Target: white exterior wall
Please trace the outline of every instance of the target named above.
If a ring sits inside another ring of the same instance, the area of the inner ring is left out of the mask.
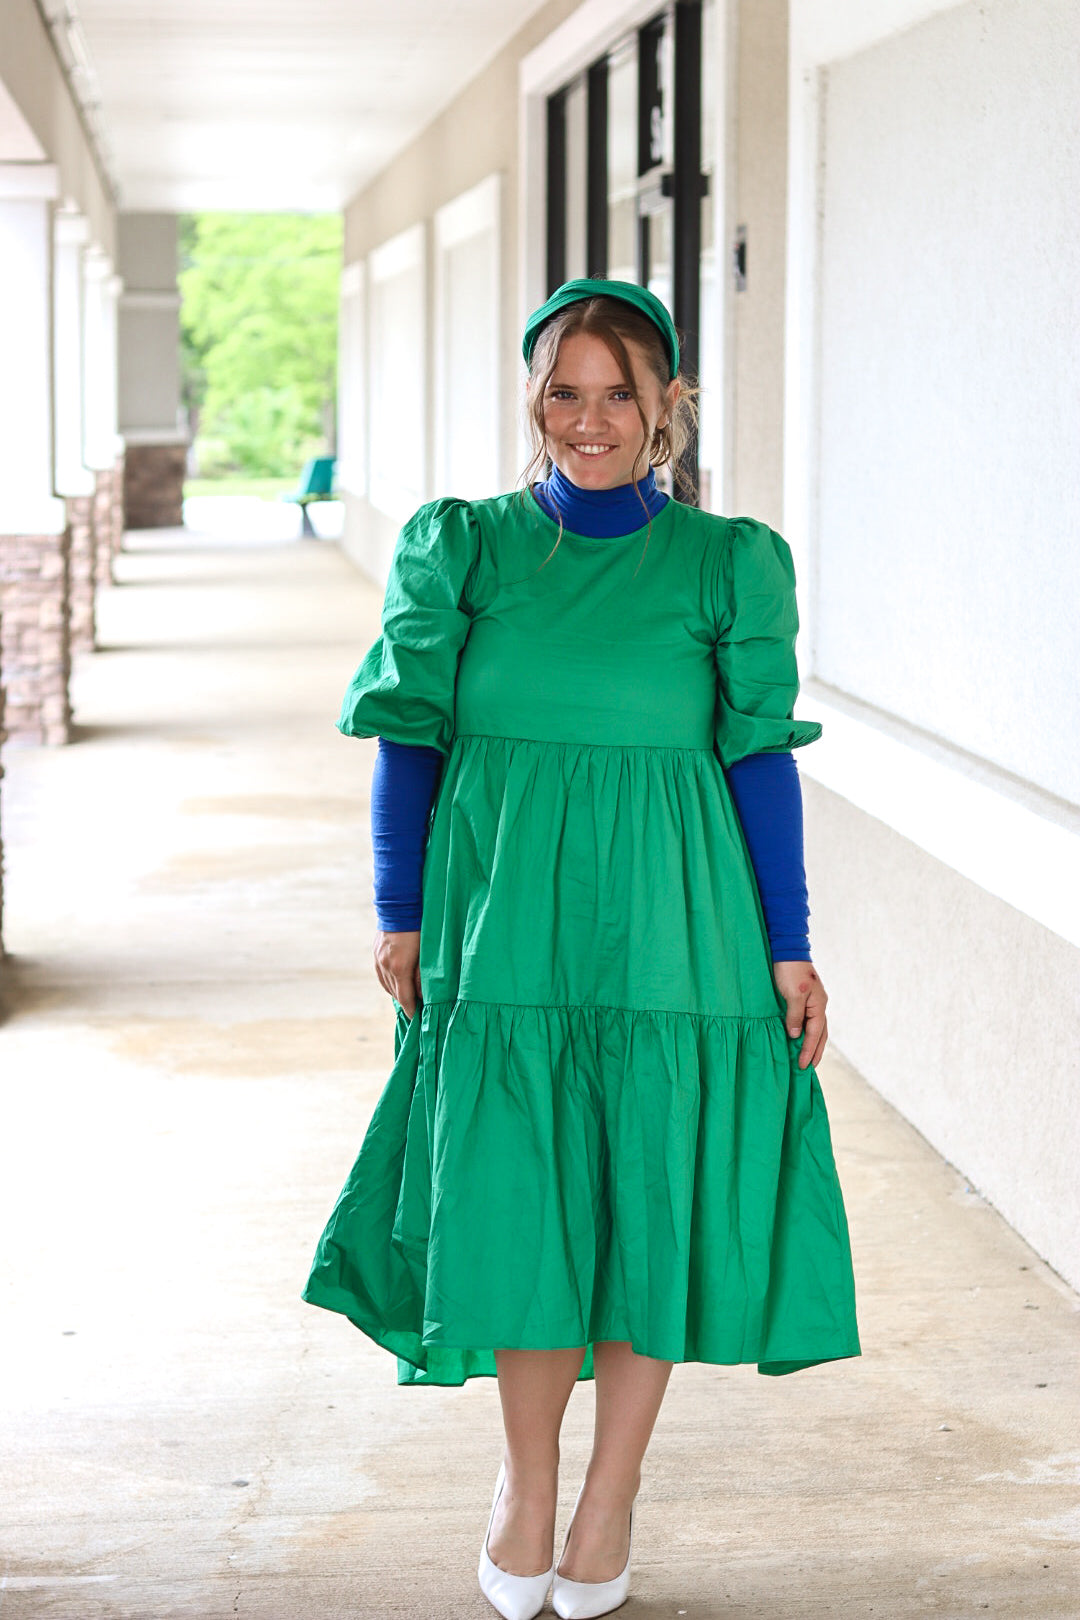
[[[179,293],[177,289],[177,222],[175,214],[122,213],[118,219],[119,268],[123,283],[119,309],[119,430],[128,443],[162,445],[187,443],[187,435],[180,421]]]
[[[400,526],[428,495],[427,374],[427,230],[421,222],[392,238],[372,253],[367,262],[370,347],[369,379],[371,407],[369,413],[370,501],[382,513]],[[390,556],[381,557],[384,571]]]
[[[501,373],[500,176],[496,173],[437,211],[434,222],[433,245],[435,261],[434,493],[480,499],[500,492]]]
[[[366,356],[358,357],[362,340],[353,338],[347,411],[339,426],[339,480],[345,507],[344,547],[360,567],[383,581],[404,511],[403,490],[434,495],[438,473],[477,488],[493,480],[496,488],[513,487],[520,469],[519,410],[522,370],[519,354],[519,64],[525,53],[577,8],[574,0],[549,0],[449,106],[345,210],[345,262],[351,281],[363,284],[361,293],[345,293],[343,316],[366,331]],[[419,381],[415,379],[415,331],[398,353],[386,343],[386,365],[380,372],[372,259],[409,230],[423,231],[422,300],[410,292],[411,307],[422,312],[423,350]],[[455,418],[449,434],[449,378],[462,364],[461,334],[449,320],[478,322],[467,363],[480,374],[495,377],[498,402],[493,435],[486,419],[476,429],[487,437],[482,453],[472,457]],[[479,320],[462,280],[462,258],[495,289],[494,307]],[[382,463],[388,450],[393,463],[400,449],[410,457],[409,481]],[[398,435],[397,446],[377,448],[381,419]],[[472,209],[474,226],[461,229]]]
[[[806,788],[808,865],[815,959],[830,990],[830,1029],[843,1053],[1073,1283],[1080,1282],[1080,1116],[1075,1036],[1080,1006],[1080,768],[1073,743],[1080,718],[1076,618],[1080,594],[1080,341],[1075,311],[1080,259],[1074,200],[1080,186],[1080,13],[1065,0],[995,0],[989,4],[891,0],[887,11],[792,0],[784,521],[799,565],[806,711],[824,721],[823,741],[798,756]]]
[[[1077,677],[1078,537],[1080,533],[1080,253],[1080,12],[1072,0],[997,0],[993,5],[965,4],[829,69],[824,104],[824,219],[821,290],[820,499],[817,526],[814,668],[819,678],[919,725],[1065,799],[1080,803],[1080,681]]]

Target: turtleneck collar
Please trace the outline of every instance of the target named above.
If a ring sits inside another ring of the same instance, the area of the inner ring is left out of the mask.
[[[561,516],[563,526],[571,532],[590,538],[615,538],[643,528],[650,518],[655,518],[667,503],[668,497],[656,487],[655,470],[650,466],[647,476],[638,482],[601,490],[584,489],[574,484],[553,464],[550,479],[533,486],[533,494],[544,511],[557,522]],[[643,500],[648,514],[643,509]]]

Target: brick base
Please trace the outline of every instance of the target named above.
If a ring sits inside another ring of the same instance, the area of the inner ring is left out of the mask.
[[[70,649],[72,653],[93,650],[95,643],[95,577],[96,555],[94,524],[94,496],[65,496],[65,508],[70,538]]]
[[[183,521],[182,507],[184,478],[186,469],[186,448],[182,445],[128,445],[125,456],[124,479],[124,503],[126,528],[134,529],[181,526]]]
[[[60,535],[0,536],[0,663],[7,700],[5,721],[8,735],[49,744],[63,744],[71,739],[70,676],[70,592],[71,534],[66,530]]]
[[[122,451],[115,463],[112,473],[112,500],[111,505],[112,527],[112,550],[114,558],[122,549],[125,526],[125,456]]]
[[[114,497],[115,471],[111,468],[104,470],[98,470],[95,475],[95,492],[93,498],[94,579],[96,587],[106,587],[113,584],[113,559],[116,548],[114,536]]]

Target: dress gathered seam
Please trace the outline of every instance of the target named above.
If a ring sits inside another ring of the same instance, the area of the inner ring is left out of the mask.
[[[589,748],[608,751],[689,754],[699,754],[716,758],[712,745],[693,746],[689,745],[610,743],[541,738],[527,738],[502,734],[455,732],[452,740],[478,740],[508,742],[546,747],[573,749]]]
[[[783,1022],[783,1016],[779,1009],[773,1014],[717,1014],[678,1009],[666,1009],[622,1006],[605,1004],[557,1003],[523,1003],[494,1001],[468,996],[424,1000],[421,1005],[432,1007],[453,1007],[460,1004],[519,1010],[532,1010],[581,1013],[622,1013],[634,1016],[680,1017],[700,1020],[745,1023],[757,1022],[762,1023]]]

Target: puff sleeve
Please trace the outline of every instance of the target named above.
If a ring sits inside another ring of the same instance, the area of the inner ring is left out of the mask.
[[[755,753],[785,751],[816,741],[822,730],[820,723],[793,719],[793,708],[799,689],[795,647],[798,625],[794,565],[789,547],[780,535],[756,519],[732,519],[728,545],[723,549],[717,584],[718,638],[715,645],[717,697],[714,746],[724,768]]]
[[[380,635],[367,652],[344,697],[337,729],[352,737],[382,736],[400,744],[432,746],[448,755],[454,731],[456,668],[471,625],[470,591],[479,565],[479,527],[467,501],[444,498],[421,507],[399,533],[392,559],[382,611]]]

